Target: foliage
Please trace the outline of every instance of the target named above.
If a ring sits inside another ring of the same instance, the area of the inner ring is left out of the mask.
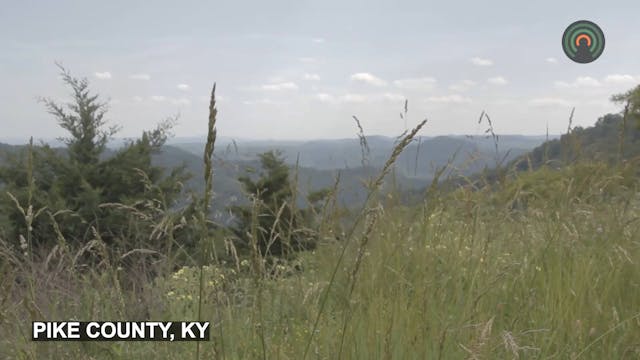
[[[98,96],[91,93],[87,79],[76,79],[62,68],[62,80],[72,91],[72,102],[64,106],[48,99],[42,100],[48,110],[70,135],[63,140],[67,146],[64,150],[53,149],[47,145],[31,146],[8,156],[8,161],[0,167],[0,183],[4,184],[0,199],[5,235],[15,243],[20,236],[33,236],[38,246],[49,248],[58,243],[61,237],[68,243],[82,246],[97,236],[112,249],[120,248],[124,251],[140,245],[142,241],[151,248],[158,249],[160,243],[151,244],[148,238],[140,238],[139,226],[144,226],[145,219],[156,219],[171,211],[182,192],[182,184],[188,177],[181,168],[173,168],[169,174],[165,174],[163,169],[152,164],[152,155],[158,153],[167,138],[175,120],[170,119],[160,123],[155,130],[145,131],[139,139],[132,140],[113,153],[106,148],[107,141],[117,132],[117,127],[107,127],[107,104],[101,102]],[[42,209],[40,216],[31,220],[30,227],[17,207],[16,202],[25,208]],[[59,235],[52,230],[54,225],[61,229]]]
[[[312,231],[304,228],[306,214],[296,207],[293,187],[290,180],[289,168],[285,163],[279,152],[271,151],[259,155],[262,168],[262,173],[252,178],[249,174],[242,176],[238,179],[249,198],[253,202],[253,206],[234,206],[230,209],[237,219],[233,231],[238,240],[239,248],[249,249],[254,243],[261,255],[286,257],[297,251],[312,248],[314,243]],[[314,194],[312,200],[317,201],[321,194]]]
[[[631,120],[632,119],[636,120],[638,129],[640,126],[640,84],[638,86],[624,93],[612,96],[611,100],[616,103],[624,105],[625,109],[623,112],[625,116],[629,116]]]

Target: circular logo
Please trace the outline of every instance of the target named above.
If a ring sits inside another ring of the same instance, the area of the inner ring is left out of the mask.
[[[605,44],[605,40],[604,33],[598,25],[590,21],[585,20],[581,20],[575,22],[568,26],[563,35],[562,40],[562,47],[566,55],[575,62],[584,64],[593,62],[600,57],[604,50]]]

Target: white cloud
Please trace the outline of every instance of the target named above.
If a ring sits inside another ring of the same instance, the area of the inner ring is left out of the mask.
[[[314,99],[319,101],[322,102],[331,103],[336,101],[335,97],[332,95],[325,93],[318,93],[313,96]]]
[[[591,86],[596,87],[601,85],[600,81],[590,77],[578,77],[575,82],[576,87],[577,86]]]
[[[487,79],[488,83],[495,85],[504,85],[508,84],[508,82],[504,77],[500,76],[496,77],[494,77]]]
[[[262,98],[264,99],[255,100],[251,100],[243,101],[243,104],[248,105],[283,105],[287,103],[283,102],[280,102],[272,100],[268,98]]]
[[[318,74],[314,74],[306,73],[303,75],[303,79],[305,80],[314,81],[318,81],[320,80],[320,76]]]
[[[631,84],[640,83],[640,77],[635,77],[631,75],[625,74],[613,74],[605,77],[604,81],[607,83],[616,84]]]
[[[436,79],[429,77],[425,77],[421,78],[409,78],[396,80],[393,82],[396,87],[404,89],[433,89],[437,83]]]
[[[153,101],[160,102],[164,102],[167,98],[165,96],[155,95],[154,96],[150,96],[150,99]]]
[[[95,77],[102,80],[106,79],[110,79],[112,78],[112,74],[109,72],[95,72]]]
[[[178,84],[177,87],[179,90],[184,91],[188,91],[192,88],[187,84]]]
[[[406,99],[406,97],[401,94],[395,93],[384,93],[382,96],[383,99],[391,101],[405,101]]]
[[[558,81],[554,82],[554,85],[559,88],[580,87],[597,87],[601,86],[601,82],[594,78],[586,76],[582,76],[577,78],[576,80],[570,83],[562,81]]]
[[[427,101],[431,102],[442,103],[455,103],[459,104],[464,103],[469,103],[473,101],[471,99],[467,97],[463,97],[457,94],[452,94],[454,95],[440,96],[429,97],[428,96]]]
[[[464,92],[469,90],[477,84],[477,83],[471,80],[464,80],[453,84],[449,86],[449,90],[457,92]]]
[[[295,83],[291,82],[282,82],[280,83],[270,84],[266,84],[261,86],[261,89],[267,91],[272,91],[291,90],[296,90],[299,88],[298,87]]]
[[[568,107],[571,104],[566,100],[561,98],[549,97],[544,97],[542,98],[536,98],[529,101],[530,105],[543,107],[552,106]]]
[[[386,81],[383,80],[369,73],[356,73],[352,75],[351,74],[350,80],[355,81],[366,83],[371,85],[380,87],[385,86],[386,86]]]
[[[350,103],[361,103],[367,101],[367,97],[363,95],[359,94],[348,93],[342,96],[341,96],[339,100],[343,102]]]
[[[555,81],[554,84],[556,88],[595,88],[602,87],[606,85],[632,85],[640,83],[640,76],[636,77],[628,74],[611,74],[606,76],[601,80],[587,76],[583,76],[576,78],[573,82],[559,81]]]
[[[133,74],[129,76],[130,79],[137,80],[143,80],[147,81],[151,79],[150,75],[143,73],[139,73],[137,74]]]
[[[555,58],[553,57],[549,57],[544,60],[548,63],[555,64],[559,61]]]
[[[489,59],[478,57],[474,57],[470,59],[471,63],[477,66],[491,66],[493,65],[493,61]]]
[[[143,100],[144,99],[140,96],[135,96],[131,99],[135,102],[142,102]]]
[[[323,38],[315,38],[311,40],[315,43],[316,43],[320,44],[325,43],[326,40]]]
[[[398,102],[403,101],[407,98],[403,94],[387,92],[388,93],[370,94],[348,93],[340,96],[336,96],[326,93],[317,93],[310,97],[314,100],[325,103],[340,104],[357,103],[361,103],[377,101],[394,101]]]
[[[188,106],[191,104],[191,100],[187,98],[183,97],[181,98],[170,99],[170,102],[174,105],[181,105]]]

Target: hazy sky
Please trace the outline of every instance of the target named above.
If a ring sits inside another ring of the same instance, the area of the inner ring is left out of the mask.
[[[607,99],[611,94],[624,91],[640,83],[639,1],[598,2],[574,1],[387,1],[303,0],[281,1],[157,1],[109,0],[1,1],[0,17],[0,137],[56,137],[64,134],[36,99],[42,95],[65,101],[69,92],[60,81],[55,63],[60,62],[76,76],[89,78],[92,88],[111,101],[110,121],[123,127],[120,136],[134,136],[166,117],[180,113],[180,121],[174,132],[178,136],[202,135],[206,130],[208,96],[214,80],[218,84],[220,136],[281,139],[354,137],[355,128],[351,115],[359,116],[367,134],[398,135],[405,126],[399,115],[405,97],[409,100],[409,127],[426,117],[431,120],[422,135],[481,133],[484,127],[476,123],[481,110],[489,112],[498,133],[545,134],[547,122],[551,133],[564,132],[571,107],[576,107],[574,125],[592,125],[599,116],[619,109]],[[599,24],[606,34],[606,47],[602,57],[592,64],[575,64],[565,57],[560,44],[563,31],[571,22],[585,18]]]

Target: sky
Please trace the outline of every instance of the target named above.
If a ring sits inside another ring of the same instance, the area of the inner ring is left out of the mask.
[[[359,117],[366,135],[396,136],[424,119],[430,120],[421,135],[481,134],[487,127],[477,121],[483,109],[491,116],[496,133],[535,135],[566,132],[570,111],[575,107],[574,126],[589,126],[606,113],[620,111],[620,106],[609,102],[610,96],[640,84],[640,32],[637,24],[640,2],[534,1],[357,1],[336,0],[204,1],[66,0],[48,1],[0,1],[0,81],[0,139],[50,138],[65,135],[37,98],[46,97],[63,103],[69,100],[69,89],[61,82],[56,61],[77,77],[87,77],[93,90],[109,103],[109,123],[121,126],[120,137],[136,136],[168,117],[179,115],[174,136],[197,136],[206,134],[209,96],[214,81],[217,85],[219,135],[236,138],[263,139],[317,139],[354,137],[357,129],[351,116]],[[605,53],[592,64],[577,64],[568,59],[561,49],[561,37],[568,24],[584,19],[596,22],[606,34]],[[405,98],[409,103],[407,121],[399,117]]]

